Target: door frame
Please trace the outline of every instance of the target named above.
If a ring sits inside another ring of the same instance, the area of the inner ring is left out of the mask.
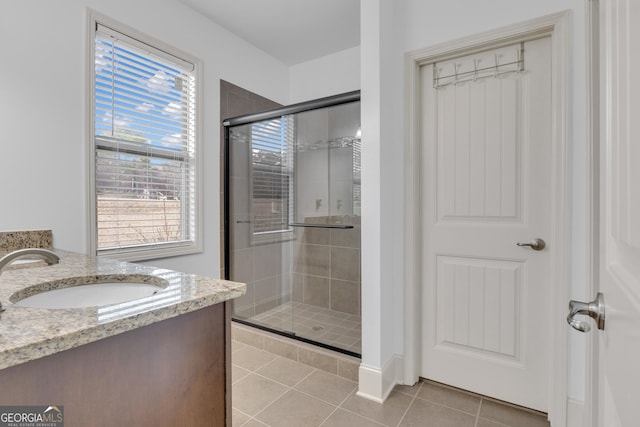
[[[404,198],[405,202],[404,233],[404,360],[401,380],[406,384],[413,384],[418,380],[421,357],[421,339],[420,292],[422,280],[420,272],[422,251],[420,238],[422,234],[420,200],[421,160],[420,149],[420,100],[421,96],[420,67],[431,63],[544,36],[551,36],[552,80],[552,144],[551,177],[553,190],[550,209],[552,220],[551,241],[555,242],[556,255],[551,262],[552,289],[556,292],[548,297],[552,317],[549,325],[550,347],[549,362],[550,370],[549,377],[562,380],[550,381],[548,413],[552,425],[565,426],[567,415],[568,377],[567,358],[568,350],[567,329],[557,325],[564,325],[566,314],[566,305],[570,295],[570,262],[571,256],[570,221],[571,217],[570,188],[571,169],[570,134],[571,112],[570,91],[570,11],[563,11],[497,29],[412,51],[405,54],[405,89]]]

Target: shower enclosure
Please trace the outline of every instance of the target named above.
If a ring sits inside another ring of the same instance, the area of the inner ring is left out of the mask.
[[[247,283],[247,293],[234,301],[233,320],[354,355],[361,354],[360,282],[360,92],[352,92],[269,111],[225,120],[225,275],[227,279]]]

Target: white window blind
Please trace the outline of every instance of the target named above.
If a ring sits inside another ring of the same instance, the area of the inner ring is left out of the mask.
[[[253,226],[254,235],[285,232],[290,230],[289,223],[292,216],[293,172],[293,152],[294,120],[293,116],[285,116],[278,118],[253,124],[251,132],[252,166],[251,188],[252,192]]]
[[[193,64],[99,24],[95,34],[95,91],[94,95],[95,151],[95,184],[97,239],[97,251],[141,250],[193,244],[196,237],[196,137],[195,132],[196,84]]]

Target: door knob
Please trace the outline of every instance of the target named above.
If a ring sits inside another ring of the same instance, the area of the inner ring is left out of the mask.
[[[590,331],[591,327],[587,322],[573,318],[577,315],[587,315],[595,320],[598,329],[604,330],[605,326],[605,310],[603,294],[599,292],[594,301],[588,303],[572,300],[569,303],[569,313],[567,317],[567,322],[575,329],[581,332],[586,332]]]
[[[539,251],[545,248],[546,244],[545,241],[539,238],[536,238],[530,242],[526,243],[519,242],[515,244],[518,246],[525,247],[530,247],[534,250]]]

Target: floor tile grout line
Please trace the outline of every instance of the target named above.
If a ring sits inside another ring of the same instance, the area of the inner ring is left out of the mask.
[[[276,356],[272,361],[268,362],[261,367],[256,369],[256,371],[252,371],[245,368],[242,368],[250,372],[238,382],[252,374],[262,378],[273,382],[277,384],[285,387],[285,390],[280,394],[271,402],[252,416],[232,406],[232,409],[235,409],[250,417],[252,419],[256,421],[266,425],[266,424],[256,418],[257,416],[286,394],[289,391],[293,390],[293,386],[288,385],[274,379],[261,374],[257,372],[257,370],[280,358],[287,359],[280,356]],[[311,372],[310,372],[301,379],[294,385],[297,385],[318,369],[313,367]],[[244,426],[249,420],[243,424]],[[243,366],[235,365],[237,366],[241,367]]]
[[[380,422],[376,419],[370,418],[366,416],[353,411],[342,406],[353,396],[357,396],[358,389],[356,386],[356,389],[351,392],[348,396],[344,398],[340,404],[338,405],[338,409],[340,409],[346,412],[348,412],[359,417],[373,422],[382,426],[385,426],[385,424]]]
[[[247,371],[248,373],[240,378],[239,378],[235,380],[234,381],[232,377],[232,387],[242,380],[254,372],[248,371]],[[244,369],[243,367],[242,369]]]
[[[240,425],[241,426],[243,426],[248,422],[254,418],[250,416],[250,415],[234,407],[233,406],[232,411],[234,410],[238,412],[247,417],[248,417],[248,420],[247,420]]]
[[[386,424],[383,423],[376,419],[372,418],[366,416],[349,409],[342,406],[348,400],[353,396],[357,396],[357,392],[358,390],[356,389],[345,398],[338,407],[340,409],[346,412],[350,413],[359,417],[375,423],[381,426],[386,427]]]
[[[412,399],[408,406],[401,417],[395,427],[399,427],[405,418],[414,403],[417,398],[418,394],[424,383],[421,381],[419,381],[419,386],[415,393],[412,397]]]
[[[267,365],[273,360],[276,358],[280,357],[282,357],[275,354],[262,349],[260,349],[256,347],[251,347],[268,354],[275,357],[272,359],[260,365],[254,369],[249,369],[243,366],[233,362],[233,355],[232,353],[231,361],[232,365],[234,364],[244,369],[249,371],[254,372],[260,369],[261,369]]]
[[[334,407],[334,409],[329,416],[335,412],[339,407],[334,404],[327,401],[318,397],[297,389],[293,387],[288,387],[290,388],[280,395],[272,402],[266,406],[262,410],[258,411],[254,417],[256,417],[263,412],[286,394],[289,392],[296,392],[304,395],[310,398],[317,400],[330,406]],[[257,421],[261,421],[256,418]],[[325,419],[323,423],[327,420]]]
[[[310,372],[293,385],[290,387],[293,389],[299,385],[308,378],[315,373],[319,371],[321,371],[317,368],[312,368],[311,372]],[[306,366],[308,365],[304,365],[302,366]]]
[[[271,427],[271,426],[259,420],[254,417],[249,416],[249,419],[242,423],[240,427],[246,426],[249,422],[254,421],[266,426]],[[248,416],[247,414],[243,413],[244,414]]]
[[[278,395],[268,404],[265,407],[258,411],[256,413],[252,418],[255,418],[257,422],[258,421],[262,423],[257,417],[258,416],[268,408],[270,407],[281,398],[285,395],[292,390],[292,388],[288,386],[287,387],[282,393]]]
[[[304,391],[294,388],[297,386],[314,373],[319,372],[327,373],[314,367],[313,371],[308,374],[300,380],[293,386],[286,385],[278,381],[260,374],[256,372],[251,372],[256,375],[284,386],[287,388],[284,392],[279,395],[271,402],[263,408],[256,413],[252,418],[256,419],[256,421],[263,422],[256,418],[258,416],[263,412],[286,394],[291,391],[297,392],[306,396],[312,398],[336,408],[332,411],[332,415],[339,406],[333,403],[327,401],[317,396],[312,395]],[[349,396],[354,392],[352,391],[340,404],[344,403]],[[334,375],[330,373],[326,374]]]
[[[249,422],[253,421],[255,422],[259,422],[261,421],[254,419],[256,418],[250,417],[249,418],[249,419],[245,421],[245,422],[240,425],[240,427],[242,427],[246,426]]]
[[[334,403],[329,402],[317,396],[315,396],[309,393],[302,390],[296,389],[292,387],[293,390],[300,393],[312,398],[313,398],[329,405],[339,407],[339,405],[337,405]],[[351,395],[352,391],[351,393],[348,395]]]
[[[498,427],[518,427],[520,426],[515,426],[510,424],[506,424],[502,423],[502,422],[487,418],[481,417],[480,418],[479,416],[478,421],[481,419],[486,420],[490,422]]]
[[[236,366],[240,367],[252,373],[254,373],[261,369],[267,365],[267,363],[261,365],[254,369],[247,369],[246,367],[239,365],[236,364]]]
[[[256,371],[251,373],[280,385],[285,386],[283,387],[293,388],[300,384],[303,381],[315,372],[320,370],[316,368],[312,368],[311,372],[307,374],[301,379],[293,385],[291,385],[284,383],[260,373]],[[323,372],[325,371],[320,371]]]
[[[265,368],[279,360],[283,360],[298,364],[304,367],[310,368],[312,371],[304,377],[302,378],[304,379],[314,371],[318,369],[309,365],[304,364],[296,360],[293,360],[283,356],[276,355],[276,357],[270,362],[269,362],[264,366],[258,369],[260,369],[261,370]]]
[[[352,396],[355,394],[357,395],[358,390],[358,386],[356,383],[356,388],[349,393],[337,406],[340,407]]]
[[[479,417],[480,419],[480,413],[482,408],[482,404],[484,400],[484,397],[481,396],[480,399],[480,404],[479,404],[474,425],[474,427],[478,427]]]
[[[454,407],[450,406],[428,399],[420,397],[419,396],[420,389],[423,387],[424,382],[420,381],[420,387],[413,396],[413,398],[407,410],[401,419],[400,423],[401,423],[409,409],[414,403],[416,399],[430,403],[440,407],[448,409],[466,415],[470,416],[474,416],[474,414],[464,411]],[[480,398],[480,403],[478,406],[477,413],[475,414],[475,418],[474,427],[477,427],[478,422],[481,408],[481,404],[484,397],[480,395],[477,396]],[[510,427],[509,425],[504,427]],[[409,395],[404,393],[402,394]]]
[[[441,403],[433,400],[420,397],[416,394],[416,398],[429,403],[434,404],[440,407],[446,408],[466,415],[473,416],[478,416],[470,412],[465,411],[458,408]]]
[[[380,426],[384,427],[388,427],[388,425],[383,423],[376,419],[368,417],[359,413],[352,411],[352,410],[341,407],[337,408],[343,411],[354,415],[358,417],[374,423]]]
[[[339,407],[337,405],[332,412],[320,423],[318,427],[322,427],[328,420],[332,415],[338,411]]]

